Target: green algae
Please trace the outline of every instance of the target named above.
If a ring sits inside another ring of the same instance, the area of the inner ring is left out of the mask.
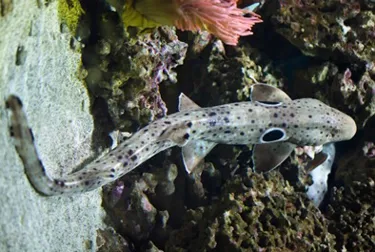
[[[83,9],[79,0],[59,0],[58,3],[58,13],[59,17],[68,27],[70,31],[74,34],[76,33],[81,18],[85,13],[84,9]]]
[[[10,13],[12,12],[13,8],[13,0],[0,0],[0,16],[4,17]]]

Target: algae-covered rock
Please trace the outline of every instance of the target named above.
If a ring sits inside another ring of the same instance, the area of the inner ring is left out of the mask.
[[[375,58],[374,43],[375,13],[374,15],[375,5],[372,1],[342,0],[315,1],[311,0],[305,1],[300,1],[289,0],[285,1],[280,1],[280,8],[273,17],[273,22],[277,31],[305,54],[312,56],[317,56],[324,59],[333,58],[348,62],[371,62]]]
[[[104,99],[114,128],[118,130],[131,132],[151,121],[165,115],[167,111],[166,106],[159,93],[159,86],[160,82],[177,83],[176,75],[174,68],[182,64],[187,48],[186,44],[178,40],[174,28],[163,27],[155,29],[148,33],[141,34],[130,28],[125,30],[117,14],[107,9],[102,5],[95,15],[91,17],[96,24],[93,36],[94,43],[89,43],[83,53],[84,68],[87,72],[85,80],[89,89],[93,96]]]
[[[196,47],[197,44],[193,44],[191,49],[188,53],[187,58],[183,66],[179,68],[179,82],[184,92],[190,95],[197,104],[204,106],[210,106],[228,103],[238,101],[244,101],[249,100],[251,85],[257,82],[273,84],[279,83],[279,79],[275,75],[276,70],[270,66],[263,66],[258,63],[262,60],[267,61],[265,56],[255,49],[248,45],[241,47],[225,47],[219,40],[216,43],[210,44],[199,50],[199,56]]]
[[[372,251],[375,246],[375,183],[373,178],[369,178],[364,182],[354,181],[351,186],[335,188],[332,192],[330,199],[330,204],[326,216],[330,221],[329,230],[335,237],[336,244],[334,248],[338,251]]]
[[[278,249],[275,251],[333,251],[334,238],[328,231],[326,221],[323,216],[303,194],[295,192],[293,188],[281,178],[280,173],[273,173],[266,177],[249,172],[241,176],[237,176],[226,184],[218,201],[209,206],[189,210],[183,226],[179,230],[173,231],[166,245],[166,251],[256,251],[268,249]]]
[[[58,13],[59,17],[63,23],[65,23],[73,34],[75,34],[80,23],[80,21],[85,13],[84,9],[83,9],[80,1],[78,0],[58,0]]]
[[[130,252],[134,249],[132,245],[125,238],[120,235],[112,228],[108,228],[106,229],[101,229],[97,230],[97,237],[96,241],[97,245],[97,252]]]

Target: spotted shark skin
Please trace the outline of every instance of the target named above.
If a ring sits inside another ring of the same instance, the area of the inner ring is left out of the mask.
[[[36,191],[46,196],[84,192],[98,188],[121,177],[158,153],[174,146],[182,147],[183,162],[188,173],[192,172],[194,168],[216,144],[256,144],[253,153],[254,169],[261,172],[266,172],[276,167],[287,158],[295,146],[316,145],[321,145],[326,143],[347,140],[353,137],[356,131],[356,125],[352,118],[341,112],[317,100],[308,98],[292,100],[281,90],[265,84],[257,84],[252,86],[252,101],[235,103],[205,108],[201,108],[183,94],[180,95],[180,111],[155,121],[137,132],[108,153],[79,170],[60,178],[51,178],[38,156],[31,130],[28,126],[26,116],[22,109],[22,104],[19,98],[12,95],[7,99],[6,106],[11,111],[10,124],[10,130],[13,137],[16,150],[24,165],[26,174],[30,182]]]

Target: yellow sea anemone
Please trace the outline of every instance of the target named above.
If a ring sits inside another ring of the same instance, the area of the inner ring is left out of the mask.
[[[225,43],[229,45],[236,45],[240,36],[245,36],[253,34],[251,30],[254,24],[262,22],[260,16],[251,11],[237,8],[237,0],[125,0],[125,5],[122,11],[122,16],[125,26],[134,26],[144,28],[151,28],[166,25],[175,26],[181,30],[186,30],[196,32],[205,30],[215,35]]]

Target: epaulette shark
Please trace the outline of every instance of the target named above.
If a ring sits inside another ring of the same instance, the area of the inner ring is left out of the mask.
[[[252,86],[251,101],[234,103],[211,107],[201,108],[182,93],[179,98],[179,112],[164,117],[154,121],[117,146],[117,147],[80,170],[59,178],[51,178],[38,156],[33,137],[19,98],[13,95],[9,96],[6,103],[11,112],[10,124],[16,150],[24,165],[26,174],[33,187],[40,193],[46,195],[56,195],[90,191],[115,180],[131,171],[138,166],[158,153],[174,146],[181,146],[183,163],[187,172],[191,173],[199,162],[218,144],[255,145],[253,152],[253,169],[257,172],[267,172],[277,167],[287,158],[296,146],[314,146],[351,139],[356,131],[356,124],[351,117],[315,99],[307,98],[293,100],[281,90],[272,86],[264,84],[256,84]]]

